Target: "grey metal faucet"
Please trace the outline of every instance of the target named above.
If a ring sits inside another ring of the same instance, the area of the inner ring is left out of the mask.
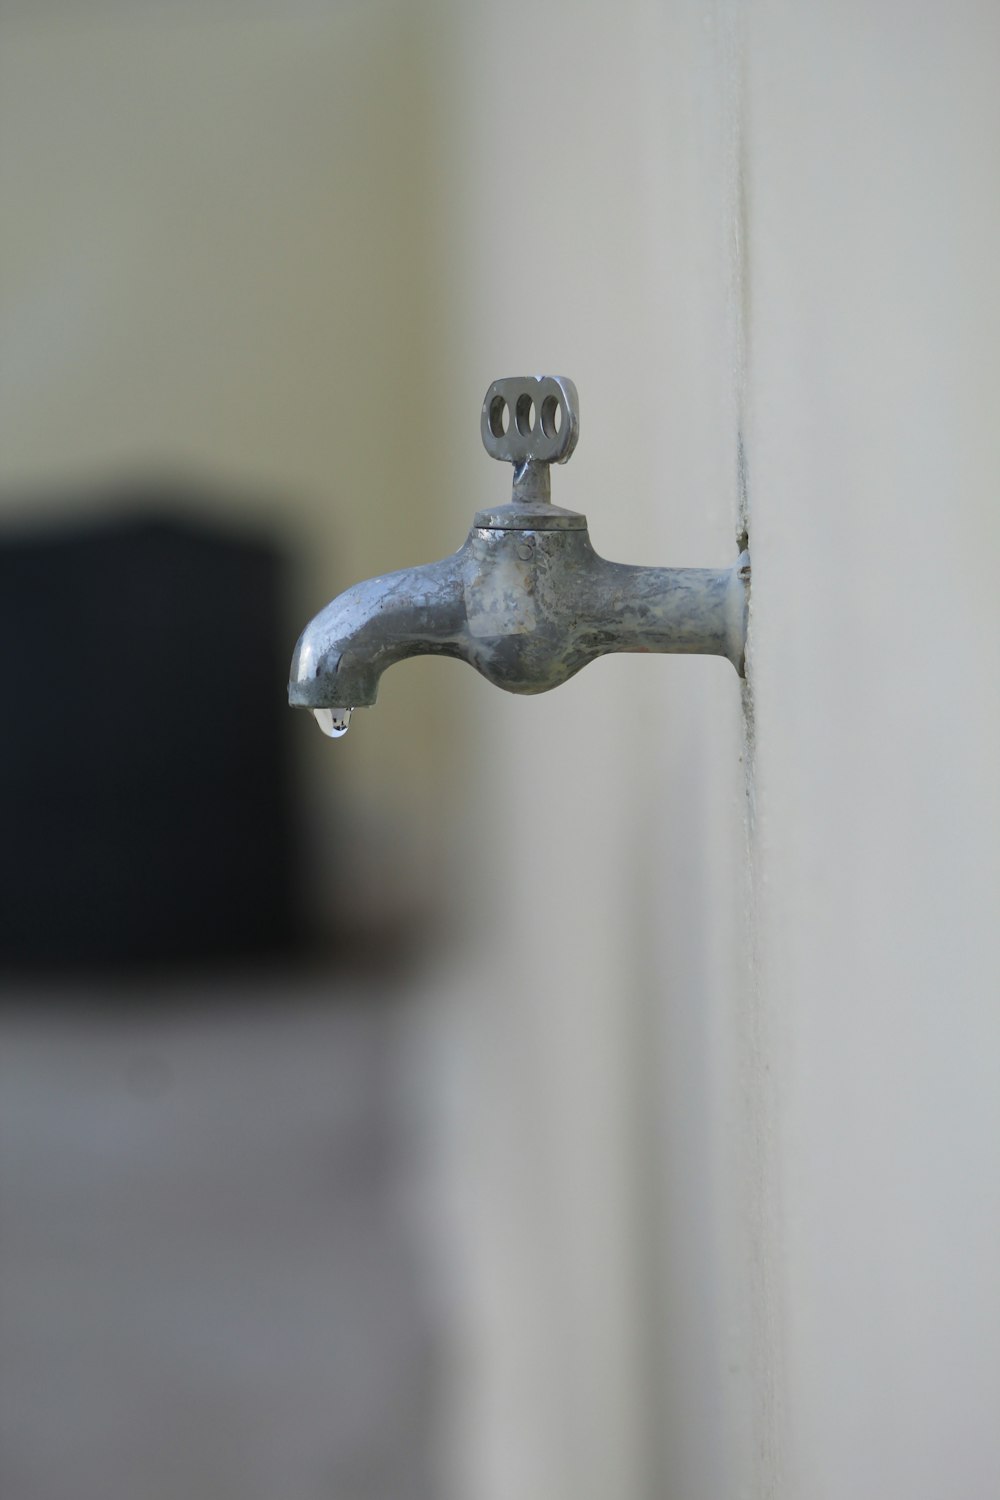
[[[466,660],[495,685],[513,693],[536,694],[560,685],[598,656],[614,652],[700,653],[726,656],[743,676],[750,566],[746,550],[729,569],[669,569],[612,563],[600,557],[591,546],[586,516],[550,503],[550,464],[568,461],[579,434],[578,395],[570,379],[548,376],[503,379],[490,386],[482,406],[482,440],[491,457],[514,464],[511,503],[479,511],[460,551],[440,561],[367,580],[339,595],[306,626],[294,650],[289,687],[289,704],[311,710],[327,735],[344,734],[354,707],[374,704],[381,675],[391,664],[415,655],[438,654]]]

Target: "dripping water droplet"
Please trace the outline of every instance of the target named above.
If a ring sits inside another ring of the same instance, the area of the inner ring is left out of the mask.
[[[314,718],[322,731],[327,737],[338,738],[346,734],[348,730],[353,708],[318,708],[313,710]]]

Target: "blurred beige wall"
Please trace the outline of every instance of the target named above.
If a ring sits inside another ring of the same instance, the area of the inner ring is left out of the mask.
[[[737,433],[746,433],[755,590],[751,694],[723,661],[613,658],[537,701],[506,697],[452,662],[413,662],[386,677],[378,706],[333,747],[302,721],[305,807],[334,892],[344,852],[378,899],[431,890],[454,920],[446,973],[419,995],[441,1194],[429,1235],[453,1333],[444,1415],[449,1492],[479,1500],[976,1495],[997,1489],[998,991],[997,612],[990,546],[996,539],[997,25],[982,4],[940,12],[820,4],[481,4],[214,6],[12,12],[0,51],[0,180],[5,218],[0,316],[0,472],[5,493],[154,460],[235,481],[303,549],[302,618],[352,579],[443,554],[461,543],[471,511],[510,483],[479,447],[478,401],[495,375],[547,368],[571,375],[581,388],[582,441],[554,496],[588,512],[597,549],[622,561],[707,565],[731,559],[740,518]]]
[[[436,470],[453,425],[477,426],[480,393],[466,390],[464,407],[442,383],[437,327],[449,273],[438,226],[432,29],[424,11],[394,0],[365,5],[184,5],[161,8],[113,2],[86,7],[57,4],[5,8],[0,49],[0,191],[4,220],[0,278],[0,502],[38,519],[49,491],[68,497],[110,477],[160,472],[214,485],[233,520],[265,523],[287,544],[299,568],[288,620],[289,647],[308,616],[356,578],[444,554],[459,544],[464,523]],[[380,707],[377,732],[333,749],[301,715],[298,742],[305,782],[302,813],[323,880],[316,904],[416,898],[427,861],[441,864],[443,803],[462,728],[451,716],[449,675],[426,661],[398,679]],[[220,671],[207,641],[204,670]]]

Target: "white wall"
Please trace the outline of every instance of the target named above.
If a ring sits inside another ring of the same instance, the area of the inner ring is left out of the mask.
[[[777,1194],[765,1224],[783,1330],[780,1494],[817,1497],[988,1495],[1000,1490],[1000,1280],[996,1274],[1000,1228],[1000,793],[1000,610],[994,573],[998,536],[1000,260],[998,18],[995,6],[763,5],[752,8],[748,37],[751,503],[755,571],[754,682],[757,732],[756,915],[769,1074],[767,1089]]]

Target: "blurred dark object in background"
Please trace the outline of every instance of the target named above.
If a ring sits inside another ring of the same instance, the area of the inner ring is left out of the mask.
[[[188,490],[123,488],[104,500],[117,514],[0,538],[0,671],[5,707],[0,744],[0,966],[48,971],[126,968],[279,953],[293,942],[292,855],[281,605],[283,567],[278,548],[261,538],[198,524],[199,495]],[[87,496],[91,514],[101,498]]]

